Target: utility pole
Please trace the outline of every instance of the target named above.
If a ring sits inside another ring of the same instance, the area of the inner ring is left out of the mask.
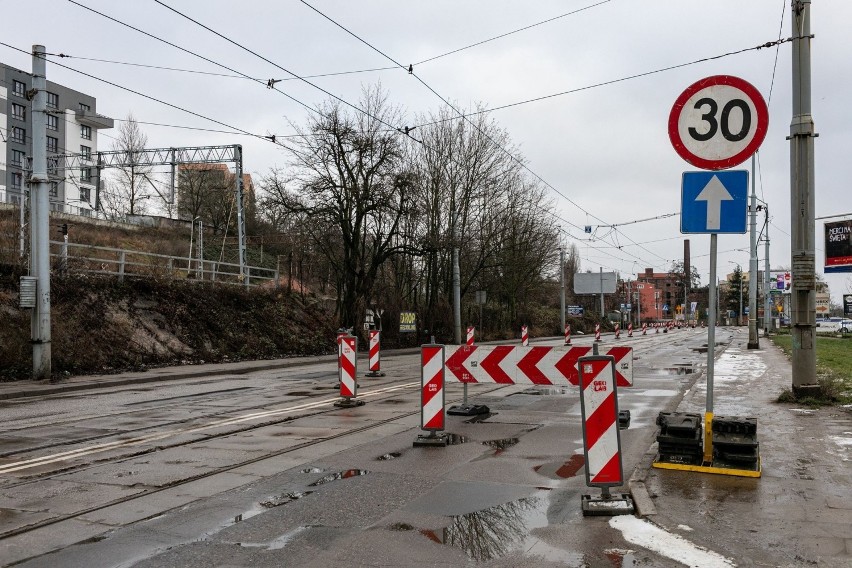
[[[561,325],[560,330],[564,330],[566,325],[565,302],[566,302],[565,279],[564,269],[565,263],[565,252],[564,248],[560,248],[560,280],[561,294],[560,301]]]
[[[30,180],[30,274],[37,278],[37,295],[36,304],[31,316],[31,336],[33,347],[33,380],[50,379],[52,370],[51,345],[51,313],[49,251],[49,179],[47,175],[46,136],[46,48],[41,45],[33,45],[32,61],[34,98],[33,103],[32,122],[33,132],[32,139],[33,149],[32,172]]]
[[[790,127],[791,201],[791,250],[792,268],[791,319],[792,341],[792,389],[796,396],[820,389],[816,381],[815,330],[815,247],[814,142],[815,132],[813,118],[811,114],[810,19],[811,0],[792,0],[792,118]]]
[[[600,290],[601,312],[601,316],[605,318],[605,307],[604,298],[603,277],[602,272],[603,268],[600,266]]]
[[[756,157],[752,153],[751,160],[752,169],[751,176],[751,196],[749,209],[750,221],[750,247],[749,280],[750,284],[749,291],[749,311],[748,318],[749,338],[747,344],[748,349],[759,349],[757,311],[758,265],[756,231],[756,180],[755,169]]]
[[[770,289],[771,282],[770,277],[769,246],[770,244],[768,231],[769,229],[769,219],[768,206],[764,202],[765,220],[765,225],[764,250],[765,254],[764,263],[765,270],[764,271],[764,337],[768,336],[772,325],[772,305]]]

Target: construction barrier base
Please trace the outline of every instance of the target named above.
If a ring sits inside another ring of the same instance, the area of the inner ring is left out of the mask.
[[[447,414],[461,416],[473,416],[490,413],[490,409],[484,405],[461,405],[459,406],[452,406],[447,410]]]
[[[741,469],[733,467],[726,467],[716,463],[716,461],[712,462],[710,466],[702,465],[696,465],[656,461],[652,463],[653,468],[686,471],[723,475],[742,477],[761,478],[762,470],[759,458],[757,464],[757,469]]]
[[[357,399],[351,398],[342,398],[333,404],[333,406],[341,408],[352,408],[362,406],[365,404],[365,401]]]
[[[383,377],[387,375],[383,372],[379,371],[372,371],[366,374],[363,376],[368,377],[374,377],[372,378],[379,377]]]
[[[582,509],[583,516],[612,516],[619,515],[634,514],[635,510],[635,506],[632,497],[628,494],[610,494],[609,496],[597,495],[599,496],[581,495]]]
[[[631,415],[630,410],[619,410],[618,415],[618,421],[619,429],[628,429],[630,425],[631,421]]]
[[[438,433],[433,432],[429,435],[418,435],[413,443],[413,447],[446,447],[448,444],[448,437],[446,433]]]

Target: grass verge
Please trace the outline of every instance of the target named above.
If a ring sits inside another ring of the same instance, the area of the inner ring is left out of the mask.
[[[817,406],[836,404],[852,404],[852,339],[848,338],[824,337],[817,336],[816,344],[817,380],[821,388],[822,396],[797,399],[791,390],[786,390],[778,397],[778,402],[793,402],[806,405]],[[792,335],[772,335],[771,340],[789,356],[792,356]]]

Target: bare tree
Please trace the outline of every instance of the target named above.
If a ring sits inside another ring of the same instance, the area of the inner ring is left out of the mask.
[[[400,124],[400,111],[388,105],[385,95],[378,86],[364,90],[359,106],[368,112],[353,114],[332,101],[323,105],[305,128],[295,126],[302,135],[293,148],[294,168],[293,182],[290,189],[282,180],[264,182],[267,193],[267,205],[278,206],[302,219],[316,249],[329,263],[337,293],[337,310],[344,326],[355,326],[372,294],[379,269],[385,261],[407,248],[407,242],[398,240],[401,220],[406,216],[412,177],[405,167],[403,145],[399,133],[388,129],[387,124]]]
[[[147,211],[146,200],[151,198],[151,184],[148,178],[152,170],[151,166],[138,163],[142,153],[147,144],[147,136],[141,129],[132,114],[128,114],[126,119],[121,124],[118,130],[118,136],[113,145],[113,150],[123,152],[123,160],[126,165],[116,168],[114,182],[112,186],[112,201],[110,208],[122,214],[134,215],[143,214]]]

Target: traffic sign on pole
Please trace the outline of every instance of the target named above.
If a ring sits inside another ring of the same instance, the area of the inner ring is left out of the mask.
[[[719,170],[734,167],[752,156],[762,143],[767,133],[769,119],[767,106],[759,91],[749,83],[739,78],[726,75],[718,75],[705,78],[689,86],[676,100],[670,112],[668,124],[669,137],[677,153],[685,160],[696,167],[709,170]]]
[[[721,172],[683,172],[682,184],[681,233],[718,233],[741,234],[746,232],[748,186],[748,173],[745,169]]]

